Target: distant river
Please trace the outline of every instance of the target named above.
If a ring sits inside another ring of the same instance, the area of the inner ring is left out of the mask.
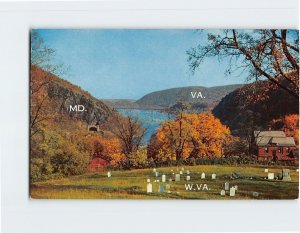
[[[172,115],[165,113],[153,110],[130,109],[129,109],[118,109],[116,110],[124,116],[128,116],[129,115],[135,117],[137,117],[142,123],[142,124],[147,130],[142,142],[145,144],[149,143],[152,134],[154,134],[159,127],[161,123],[169,119],[175,118],[174,117],[174,115]]]

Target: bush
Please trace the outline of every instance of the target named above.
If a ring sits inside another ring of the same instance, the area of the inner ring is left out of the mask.
[[[82,174],[87,171],[89,160],[89,154],[85,151],[79,150],[78,146],[79,144],[75,139],[71,140],[64,138],[61,133],[49,129],[43,131],[43,135],[44,139],[35,149],[31,151],[30,177],[32,181],[45,180],[53,178],[60,178],[65,176]]]
[[[148,167],[149,163],[148,159],[147,158],[147,151],[144,147],[143,149],[139,149],[135,152],[131,153],[129,157],[130,157],[129,161],[130,161],[131,168],[143,168]]]

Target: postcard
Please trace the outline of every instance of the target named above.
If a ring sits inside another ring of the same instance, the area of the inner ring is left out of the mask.
[[[41,29],[31,29],[30,80],[30,197],[36,199],[163,199],[246,200],[297,199],[299,194],[299,30],[287,29],[228,30],[190,29]]]

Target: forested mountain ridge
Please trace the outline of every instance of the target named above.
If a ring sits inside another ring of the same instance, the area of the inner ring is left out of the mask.
[[[212,87],[208,88],[200,86],[195,86],[175,88],[168,89],[160,91],[153,92],[146,95],[140,99],[136,102],[141,106],[156,106],[167,107],[171,106],[175,104],[179,101],[187,102],[193,104],[201,103],[207,106],[211,106],[217,103],[225,96],[229,93],[243,85],[237,84],[235,85],[231,85]],[[198,99],[197,97],[200,91],[203,98],[202,99],[199,95]]]
[[[213,107],[217,105],[221,99],[229,93],[243,86],[242,84],[233,84],[235,85],[230,85],[211,87],[210,88],[199,86],[182,87],[167,89],[159,91],[152,92],[143,96],[143,97],[137,100],[124,100],[120,99],[110,100],[101,100],[106,104],[112,108],[120,108],[143,109],[164,109],[174,107],[179,102],[183,102],[191,105],[191,109],[194,110],[205,111],[213,109]]]
[[[247,124],[248,127],[259,128],[266,130],[270,127],[270,122],[275,119],[279,119],[285,117],[286,115],[299,113],[299,101],[284,90],[280,88],[270,88],[270,81],[257,81],[256,83],[248,84],[226,95],[212,111],[214,115],[220,119],[222,123],[230,127],[231,131],[242,130]]]

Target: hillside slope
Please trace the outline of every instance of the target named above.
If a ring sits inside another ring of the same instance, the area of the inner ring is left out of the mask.
[[[102,153],[104,149],[96,143],[105,140],[109,140],[110,135],[108,126],[109,118],[112,113],[109,107],[79,87],[50,73],[46,72],[37,66],[31,66],[30,123],[30,177],[31,181],[36,181],[81,174],[87,172],[90,161],[95,154],[96,149]],[[76,105],[83,105],[87,111],[70,111],[70,106],[74,107]],[[88,124],[98,124],[99,129],[98,133],[89,131]]]
[[[229,93],[242,86],[242,85],[237,84],[235,85],[219,86],[207,88],[206,87],[196,86],[176,88],[168,89],[160,91],[153,92],[146,95],[137,101],[136,102],[139,106],[144,107],[148,106],[169,107],[175,105],[179,101],[187,102],[191,104],[196,107],[199,105],[203,108],[211,108],[215,106],[221,99]],[[191,93],[198,95],[199,91],[204,98],[193,98]]]
[[[268,129],[271,120],[281,118],[290,114],[299,114],[299,103],[297,99],[288,94],[282,89],[274,89],[266,88],[266,85],[271,85],[266,81],[261,81],[256,83],[246,85],[241,88],[234,91],[225,96],[213,110],[213,114],[220,119],[222,123],[230,127],[230,129],[234,131],[239,130],[245,130],[245,126],[264,129]]]
[[[32,102],[31,102],[33,106],[32,111],[34,111],[34,102],[35,98],[40,98],[44,95],[47,100],[47,106],[43,106],[49,110],[47,110],[48,114],[52,114],[56,113],[61,114],[68,116],[72,119],[77,119],[82,120],[89,124],[92,123],[104,123],[110,114],[111,112],[110,108],[101,101],[98,100],[90,94],[79,87],[74,85],[67,81],[47,72],[36,66],[31,67],[32,98]],[[76,105],[82,105],[85,107],[85,111],[79,112],[70,111],[70,106],[74,106]],[[34,112],[31,113],[34,115]]]
[[[101,101],[111,108],[114,109],[138,109],[139,107],[135,100],[129,99],[102,99]]]

